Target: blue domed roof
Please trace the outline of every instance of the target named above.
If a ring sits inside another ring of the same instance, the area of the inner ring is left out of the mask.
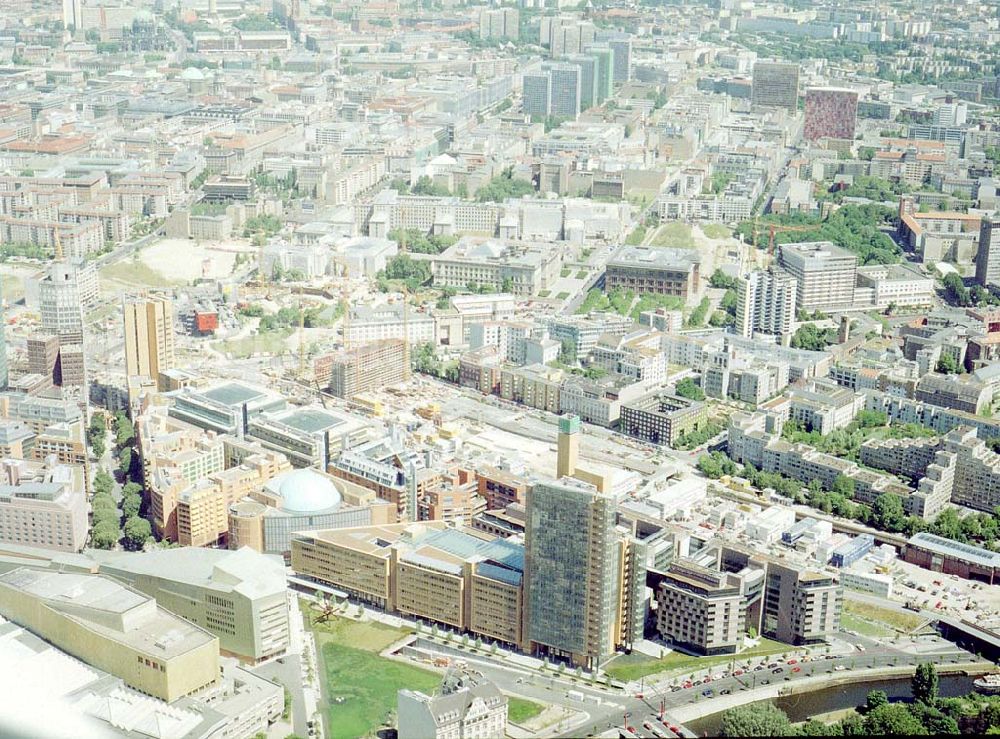
[[[331,479],[311,469],[298,469],[280,475],[272,479],[267,486],[273,493],[280,495],[283,501],[282,510],[292,513],[312,513],[340,508],[343,497]]]

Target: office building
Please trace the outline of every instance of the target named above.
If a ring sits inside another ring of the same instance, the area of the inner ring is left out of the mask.
[[[0,464],[0,542],[71,552],[80,551],[86,542],[89,526],[83,467],[60,465],[49,467],[43,463],[14,459],[4,459]]]
[[[697,251],[693,249],[625,246],[606,264],[605,289],[609,292],[619,289],[640,293],[654,293],[679,297],[685,300],[695,295],[699,289],[700,261]]]
[[[576,416],[562,416],[559,420],[559,430],[557,444],[557,459],[556,478],[571,477],[575,474],[579,453],[580,419]]]
[[[792,112],[796,112],[798,103],[799,67],[798,63],[766,62],[757,61],[753,67],[752,90],[752,104],[755,106],[784,108]]]
[[[823,573],[804,570],[768,559],[767,564],[761,629],[760,633],[790,644],[800,645],[824,641],[839,630],[843,599],[843,587],[831,576]]]
[[[291,566],[299,578],[339,591],[389,612],[414,617],[517,647],[524,648],[524,604],[523,599],[524,547],[513,540],[482,538],[452,528],[444,521],[428,521],[417,524],[398,524],[294,533],[291,548]]]
[[[520,32],[519,23],[520,19],[519,12],[516,8],[500,8],[492,10],[486,9],[480,10],[479,23],[479,39],[507,39],[518,40]]]
[[[129,377],[140,375],[159,382],[160,373],[174,367],[174,343],[173,306],[169,298],[159,296],[128,301],[123,305],[126,372]]]
[[[74,31],[83,29],[83,0],[62,0],[62,16],[63,28]]]
[[[781,244],[780,249],[781,266],[796,279],[797,284],[796,299],[796,310],[828,312],[853,307],[857,274],[857,256],[846,250],[836,246],[831,242],[808,242],[804,243]]]
[[[581,67],[571,64],[552,64],[548,70],[551,81],[551,92],[549,110],[549,114],[554,116],[573,119],[578,118],[581,110]]]
[[[771,269],[766,271],[754,271],[737,281],[737,293],[736,329],[739,334],[751,339],[758,334],[781,336],[791,336],[796,314],[797,281],[791,274],[779,269]]]
[[[284,563],[280,558],[259,553],[247,548],[233,551],[187,547],[136,553],[96,552],[92,555],[100,562],[99,572],[121,582],[153,599],[163,608],[216,636],[221,652],[252,664],[284,654],[289,645],[289,622]]]
[[[705,567],[692,560],[682,558],[671,562],[656,591],[657,607],[657,630],[663,638],[687,651],[703,655],[733,654],[742,646],[743,634],[746,630],[743,603],[744,598],[739,577]]]
[[[102,575],[67,573],[21,567],[0,575],[0,615],[45,639],[53,645],[86,663],[122,679],[129,687],[169,703],[215,683],[219,677],[219,642],[217,637],[160,607],[155,600]]]
[[[811,141],[827,138],[853,141],[855,136],[858,96],[857,91],[833,88],[808,88],[806,92],[805,107],[804,139]]]
[[[225,382],[208,388],[196,389],[188,386],[171,393],[169,413],[171,417],[207,431],[243,438],[247,433],[249,421],[257,414],[285,410],[287,404],[283,396],[265,388],[238,382]]]
[[[342,450],[367,440],[369,425],[357,416],[317,407],[297,407],[292,409],[275,413],[258,414],[248,422],[247,436],[259,442],[264,448],[283,454],[294,467],[315,467],[323,471],[329,462]]]
[[[629,36],[625,38],[615,39],[608,41],[608,45],[613,53],[613,84],[618,85],[630,81],[632,77],[632,40]]]
[[[704,403],[661,392],[655,392],[621,405],[619,427],[622,433],[656,444],[672,446],[684,435],[698,430],[708,423],[708,406]]]
[[[976,267],[975,278],[977,283],[984,286],[1000,285],[1000,216],[995,215],[991,217],[984,216],[981,221],[978,246],[975,262]]]
[[[524,74],[522,85],[522,106],[525,114],[533,116],[546,116],[550,114],[550,109],[552,93],[552,86],[551,77],[547,70]]]
[[[528,626],[527,637],[534,654],[594,670],[606,661],[626,638],[622,616],[623,572],[622,555],[615,529],[617,500],[612,494],[598,492],[595,486],[570,478],[557,481],[542,481],[535,484],[528,498],[525,555],[526,597]]]
[[[593,57],[597,63],[595,74],[596,97],[598,104],[609,98],[613,95],[613,88],[615,80],[615,71],[616,53],[610,46],[602,44],[595,44],[586,48],[586,53]]]
[[[97,274],[92,262],[85,265],[68,262],[58,262],[51,265],[48,275],[38,283],[38,298],[41,328],[44,332],[57,335],[62,344],[82,344],[84,329],[84,311],[96,303],[98,296]]]
[[[329,357],[329,391],[337,397],[350,399],[362,393],[400,383],[406,380],[410,374],[406,365],[408,352],[406,341],[399,339],[386,339],[335,353]]]
[[[49,384],[54,385],[62,384],[59,368],[59,362],[60,342],[57,336],[50,334],[31,334],[26,339],[28,373],[43,376]]]
[[[398,739],[485,739],[504,736],[507,730],[508,698],[491,682],[484,678],[463,674],[447,673],[440,688],[433,696],[407,689],[398,690],[397,703]]]
[[[8,386],[9,380],[9,372],[6,341],[6,313],[3,308],[3,289],[2,280],[0,280],[0,390],[4,389]]]

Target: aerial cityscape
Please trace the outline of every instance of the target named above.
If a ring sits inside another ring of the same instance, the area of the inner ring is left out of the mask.
[[[497,739],[1000,734],[1000,0],[0,0],[0,737],[75,739]]]

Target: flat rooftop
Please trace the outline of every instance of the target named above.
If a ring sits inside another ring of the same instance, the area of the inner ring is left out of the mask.
[[[203,392],[200,394],[211,400],[229,406],[233,406],[240,405],[254,399],[266,395],[263,391],[244,385],[237,383],[227,383]]]
[[[331,413],[317,409],[300,410],[296,409],[271,417],[275,420],[290,427],[306,433],[315,433],[323,430],[332,429],[347,423],[347,419]]]
[[[909,539],[908,544],[947,556],[954,557],[968,562],[987,567],[1000,567],[1000,554],[980,547],[966,544],[927,533],[923,532],[916,534]]]

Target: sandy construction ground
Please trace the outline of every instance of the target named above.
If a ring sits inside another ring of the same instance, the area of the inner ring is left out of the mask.
[[[243,253],[253,256],[255,250],[244,240],[230,240],[219,242],[169,238],[160,240],[143,250],[138,254],[101,269],[102,281],[128,286],[165,287],[183,285],[200,278],[217,279],[229,276],[232,272],[237,255]]]

